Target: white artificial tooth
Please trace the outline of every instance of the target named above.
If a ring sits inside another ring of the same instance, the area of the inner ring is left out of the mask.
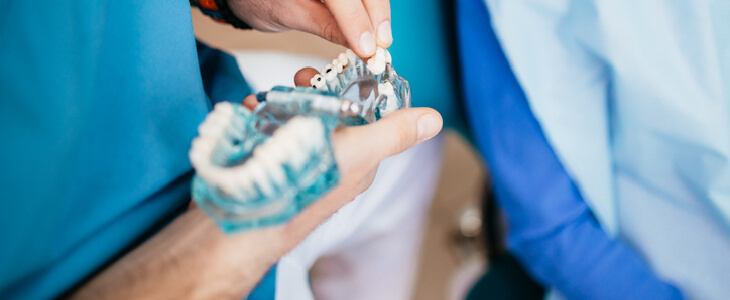
[[[258,160],[255,156],[248,159],[246,163],[246,168],[248,172],[252,179],[256,184],[264,195],[271,195],[274,191],[270,181],[262,164]]]
[[[203,123],[206,124],[206,123],[211,124],[221,124],[225,125],[231,121],[232,117],[231,115],[226,115],[223,111],[213,110],[212,112],[208,114]]]
[[[386,82],[378,84],[378,90],[379,94],[386,95],[395,95],[394,89],[392,84],[389,82]]]
[[[367,69],[371,72],[376,75],[378,75],[382,74],[385,70],[385,63],[384,59],[377,59],[377,57],[373,57],[373,58],[368,59],[367,65]]]
[[[337,59],[334,59],[333,61],[333,65],[336,72],[337,73],[342,73],[343,67],[342,63]]]
[[[319,148],[323,142],[321,138],[321,131],[323,130],[321,122],[317,119],[308,119],[299,127],[302,135],[307,138],[302,141],[308,150],[315,150]]]
[[[345,53],[350,63],[352,63],[358,58],[356,54],[350,49],[346,49]]]
[[[229,172],[220,172],[217,177],[219,187],[226,193],[230,195],[235,195],[237,194],[238,186],[236,180],[236,178]]]
[[[302,149],[301,145],[294,142],[295,141],[290,141],[285,148],[288,153],[288,157],[287,162],[289,162],[291,166],[293,166],[296,171],[300,170],[305,163],[308,158],[303,154],[306,152],[305,149]]]
[[[216,104],[214,108],[214,111],[220,111],[225,113],[225,115],[231,115],[234,113],[234,109],[232,104],[230,102],[224,101]]]
[[[230,117],[233,114],[228,114],[222,109],[218,110],[214,109],[208,115],[206,119],[210,118],[212,120],[219,120],[223,119],[224,120]]]
[[[189,158],[194,168],[199,168],[197,167],[202,166],[207,163],[206,160],[206,155],[202,152],[197,149],[191,149],[189,153]]]
[[[392,58],[390,52],[386,49],[384,49],[385,57],[385,62],[388,63],[392,63]]]
[[[240,189],[249,189],[248,193],[253,187],[253,183],[252,178],[246,167],[244,166],[244,167],[239,169],[234,173],[234,177],[236,181],[239,188]]]
[[[287,153],[286,149],[278,147],[270,147],[269,151],[268,152],[279,164],[283,164],[287,159]]]
[[[385,59],[385,50],[383,48],[379,47],[378,46],[376,50],[375,57],[376,57],[380,58]]]
[[[298,118],[297,122],[292,123],[291,125],[294,130],[292,140],[296,140],[296,147],[300,147],[302,146],[306,147],[308,142],[311,140],[309,136],[312,134],[309,130],[310,126],[309,126],[308,122]]]
[[[320,74],[316,74],[310,81],[313,87],[319,90],[326,90],[327,88],[327,86],[323,76]]]
[[[224,113],[221,113],[216,115],[212,120],[211,118],[211,123],[216,124],[214,125],[219,126],[221,131],[230,124],[232,118],[229,116],[224,115]]]
[[[282,151],[285,156],[286,161],[296,170],[299,170],[306,161],[306,156],[301,155],[303,149],[300,147],[302,138],[306,139],[309,134],[306,132],[303,133],[298,130],[302,126],[299,121],[301,117],[295,117],[287,123],[284,127],[278,130],[285,129],[287,131],[282,131],[276,140],[276,145],[279,151]]]
[[[313,123],[307,126],[308,138],[305,142],[306,147],[308,151],[315,151],[321,148],[323,144],[322,134],[320,130],[322,130],[318,125]]]
[[[338,55],[339,62],[340,61],[344,64],[342,65],[347,65],[349,60],[347,54],[343,52]]]
[[[219,138],[221,136],[224,129],[224,125],[220,122],[211,119],[205,122],[199,126],[199,135],[202,137],[207,137],[215,139]]]
[[[281,143],[282,147],[287,154],[287,161],[292,168],[296,171],[299,171],[303,167],[307,160],[309,150],[305,147],[304,143],[309,136],[309,132],[304,135],[298,130],[296,130],[286,137],[287,138],[286,143]],[[302,125],[297,122],[290,125],[295,126],[298,128]]]
[[[310,80],[310,84],[314,86],[319,82],[322,81],[322,76],[319,74],[315,74]]]
[[[379,94],[386,97],[386,104],[385,108],[381,112],[381,116],[385,116],[393,112],[398,109],[397,99],[395,93],[393,86],[390,82],[385,82],[378,85],[378,90]]]
[[[292,168],[296,171],[300,171],[304,167],[307,160],[309,159],[310,155],[309,151],[298,151],[291,154],[289,162]]]
[[[217,167],[210,164],[198,170],[196,170],[201,177],[208,182],[216,186],[221,186],[222,178],[225,173],[225,169]]]
[[[258,150],[262,148],[260,146],[254,153],[254,157],[260,162],[265,169],[269,177],[275,182],[279,184],[283,184],[286,180],[286,176],[280,162],[277,161],[276,158],[266,151],[266,149]]]
[[[208,156],[213,152],[214,146],[214,141],[211,139],[203,137],[199,137],[195,139],[194,140],[192,144],[192,149],[194,149],[194,151],[199,152],[203,155]]]
[[[329,82],[335,79],[337,72],[334,71],[336,71],[334,65],[330,64],[327,64],[323,70],[322,73],[325,80]]]
[[[215,173],[207,166],[200,166],[195,169],[196,174],[201,178],[208,183],[213,183],[210,178],[211,178],[211,173]]]
[[[276,138],[272,137],[265,143],[258,147],[256,151],[262,152],[261,155],[266,155],[266,156],[280,165],[286,160],[286,154],[278,148],[275,143],[270,142]]]

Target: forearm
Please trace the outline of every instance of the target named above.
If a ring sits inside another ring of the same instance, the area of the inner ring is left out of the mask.
[[[682,299],[681,293],[674,287],[658,278],[636,252],[620,241],[609,238],[589,215],[581,217],[552,234],[526,239],[511,243],[511,251],[529,268],[530,272],[540,281],[555,287],[569,299]]]
[[[311,205],[284,225],[226,235],[199,209],[192,209],[179,217],[150,239],[112,265],[77,291],[71,298],[82,299],[215,299],[242,298],[248,294],[273,264],[305,238],[323,221],[356,196],[364,188],[355,186],[345,181],[326,196]]]
[[[226,235],[198,209],[194,209],[181,216],[153,237],[109,267],[74,294],[72,298],[85,299],[136,299],[147,298],[152,299],[209,298],[241,298],[246,295],[273,264],[284,254],[282,240],[284,227],[275,227],[233,235]]]

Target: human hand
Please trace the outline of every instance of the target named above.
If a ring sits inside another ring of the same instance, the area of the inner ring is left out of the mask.
[[[229,5],[235,14],[239,18],[255,29],[270,32],[278,32],[293,29],[307,32],[317,35],[335,43],[349,47],[360,57],[366,58],[375,54],[377,46],[384,48],[389,47],[393,41],[391,28],[389,0],[326,0],[321,2],[316,0],[229,0]]]
[[[379,163],[386,158],[404,151],[438,134],[443,126],[443,121],[439,113],[429,108],[410,108],[398,110],[371,124],[359,126],[337,128],[331,137],[335,158],[341,175],[339,183],[326,195],[321,199],[316,201],[285,225],[286,235],[290,241],[301,241],[322,222],[367,189],[372,183]],[[315,70],[307,68],[299,71],[295,76],[295,82],[297,86],[310,86],[309,79],[319,72]],[[244,99],[243,104],[250,109],[254,109],[258,103],[254,95]],[[297,244],[289,244],[292,248]]]

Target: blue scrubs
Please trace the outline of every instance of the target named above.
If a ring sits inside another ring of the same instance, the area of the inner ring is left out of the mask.
[[[5,4],[0,12],[0,159],[0,186],[2,190],[0,217],[0,299],[41,299],[59,296],[135,246],[178,214],[188,204],[192,169],[186,153],[199,125],[216,100],[239,101],[251,92],[232,58],[195,42],[188,1],[93,1],[46,1],[42,4],[17,0]]]
[[[457,0],[458,28],[462,75],[467,111],[477,145],[485,157],[494,182],[494,188],[499,202],[506,213],[509,223],[508,243],[511,250],[535,278],[545,285],[555,287],[570,299],[681,299],[682,295],[676,288],[658,278],[638,254],[622,242],[611,238],[603,231],[571,178],[567,173],[547,141],[540,125],[532,113],[524,93],[512,72],[492,28],[489,15],[482,0]]]

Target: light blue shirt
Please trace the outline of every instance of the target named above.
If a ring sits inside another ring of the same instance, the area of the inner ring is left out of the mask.
[[[570,1],[486,0],[500,42],[537,118],[561,161],[576,182],[604,230],[625,241],[637,250],[660,276],[677,285],[686,297],[698,299],[725,299],[730,293],[730,210],[730,31],[730,1]]]

